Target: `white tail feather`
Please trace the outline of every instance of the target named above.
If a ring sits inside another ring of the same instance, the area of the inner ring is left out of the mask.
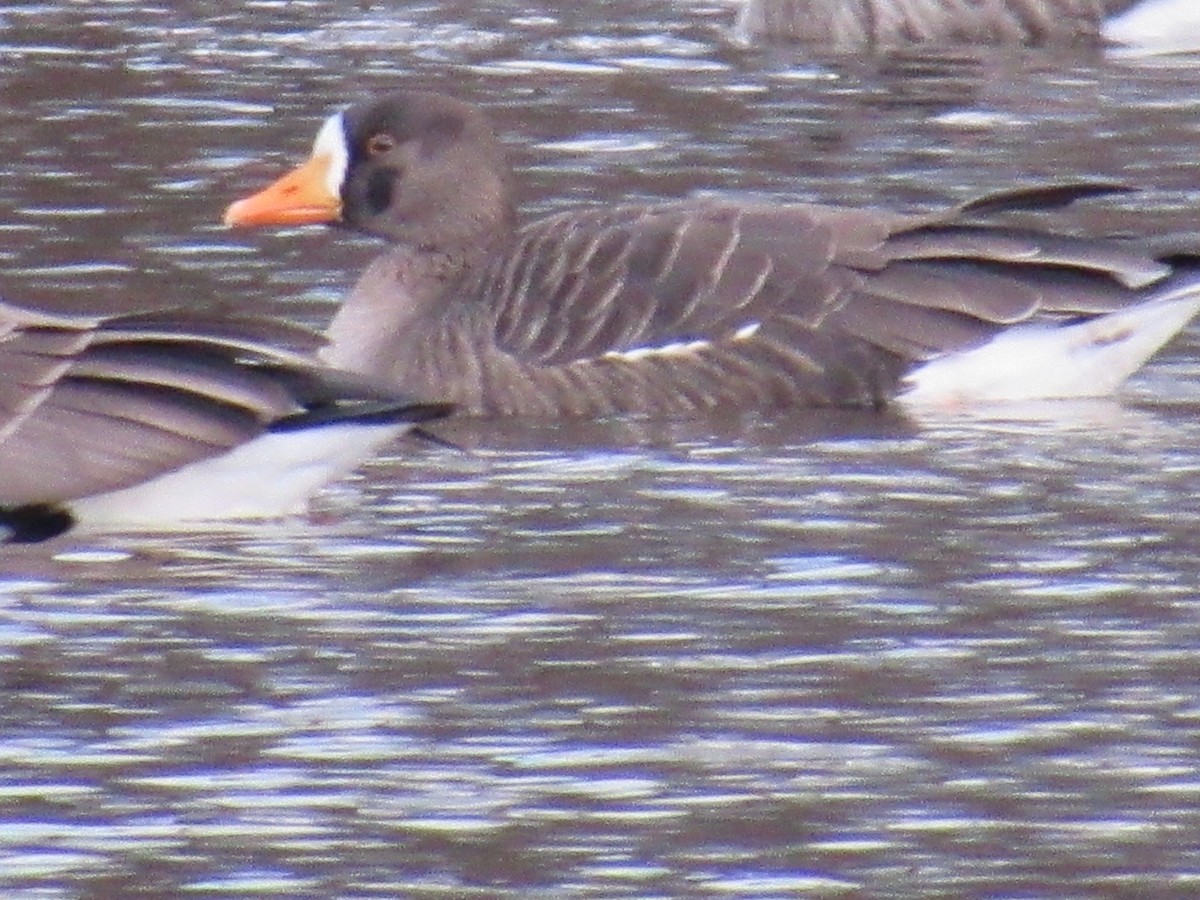
[[[1144,302],[1120,311],[1064,325],[1041,323],[1012,327],[980,347],[934,359],[908,374],[900,399],[907,407],[953,409],[1003,402],[1109,396],[1200,311],[1200,278],[1193,277],[1160,290]]]

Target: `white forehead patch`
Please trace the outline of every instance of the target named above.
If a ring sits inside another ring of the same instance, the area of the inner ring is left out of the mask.
[[[346,144],[343,116],[340,112],[328,117],[319,130],[313,145],[312,154],[313,158],[324,157],[330,161],[326,176],[326,187],[334,197],[339,197],[346,174],[349,156]]]

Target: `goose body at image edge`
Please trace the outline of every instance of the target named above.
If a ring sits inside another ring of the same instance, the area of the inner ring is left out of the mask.
[[[1200,5],[1190,0],[996,0],[984,4],[967,0],[747,0],[740,8],[734,34],[744,41],[779,39],[798,41],[822,50],[845,51],[892,48],[918,44],[947,45],[1044,45],[1111,46],[1122,52],[1172,53],[1200,49]]]
[[[280,516],[299,512],[313,493],[357,466],[388,440],[447,411],[443,404],[420,403],[315,362],[322,336],[299,327],[261,319],[177,311],[108,315],[65,315],[0,302],[0,540],[23,542],[47,539],[72,528],[171,527],[206,520]]]

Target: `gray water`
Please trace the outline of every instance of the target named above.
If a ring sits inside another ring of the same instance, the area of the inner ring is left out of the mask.
[[[465,424],[447,430],[463,451],[406,443],[326,495],[307,519],[162,535],[96,535],[0,554],[0,896],[25,898],[842,897],[1192,897],[1200,893],[1200,612],[1200,348],[1193,328],[1110,402],[1052,404],[1007,418],[924,420],[828,413],[687,423]],[[317,124],[334,106],[384,87],[445,89],[489,107],[510,140],[531,213],[579,202],[718,191],[922,210],[1018,183],[1099,177],[1142,189],[1067,212],[1063,227],[1135,235],[1194,234],[1200,199],[1200,58],[1133,60],[1023,54],[830,61],[790,48],[740,48],[725,38],[733,7],[719,2],[131,3],[0,6],[0,253],[7,296],[72,308],[210,304],[321,323],[376,245],[319,229],[233,234],[217,224],[226,203],[304,157]]]

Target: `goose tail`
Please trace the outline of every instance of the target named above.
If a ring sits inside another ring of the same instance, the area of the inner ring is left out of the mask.
[[[1103,315],[1057,323],[1032,323],[1007,329],[984,345],[933,359],[909,373],[899,400],[910,408],[958,409],[996,403],[1102,397],[1114,393],[1127,379],[1200,313],[1200,267],[1175,275],[1146,293],[1145,300]]]

